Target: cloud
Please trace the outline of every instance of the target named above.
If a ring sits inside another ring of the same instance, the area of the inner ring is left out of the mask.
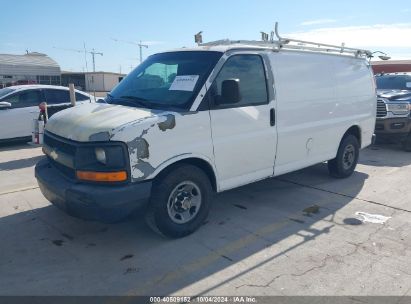
[[[322,28],[285,34],[282,36],[302,40],[319,42],[340,45],[343,41],[347,47],[371,48],[411,48],[411,42],[411,23],[399,23],[395,24],[381,24],[362,26],[336,27]]]
[[[301,23],[299,24],[303,26],[316,25],[324,24],[337,22],[337,20],[333,19],[319,19],[315,20],[308,20]]]

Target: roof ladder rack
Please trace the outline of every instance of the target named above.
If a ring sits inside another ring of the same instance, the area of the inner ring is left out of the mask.
[[[333,52],[346,53],[350,53],[356,56],[362,56],[371,57],[371,51],[363,49],[359,49],[355,48],[345,47],[345,42],[340,45],[335,45],[320,43],[301,40],[286,38],[281,37],[278,32],[278,22],[275,23],[275,30],[274,32],[278,39],[278,41],[283,48],[286,44],[287,47],[289,43],[297,43],[297,47],[298,46],[304,49],[305,45],[309,45],[308,48],[313,50]]]
[[[349,54],[358,57],[364,56],[365,57],[371,57],[371,51],[362,49],[346,47],[344,43],[340,45],[334,45],[307,41],[281,37],[278,32],[278,22],[276,22],[274,31],[269,35],[261,31],[262,37],[262,41],[248,40],[233,40],[225,39],[199,44],[201,46],[216,46],[223,45],[242,44],[252,46],[257,46],[272,49],[278,51],[281,49],[304,50],[319,52],[324,52],[345,54]],[[275,35],[278,40],[273,40]]]

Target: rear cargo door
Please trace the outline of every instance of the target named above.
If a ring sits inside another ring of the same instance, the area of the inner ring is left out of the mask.
[[[219,177],[221,190],[232,188],[273,175],[276,145],[275,111],[274,102],[270,97],[267,80],[267,73],[263,58],[258,54],[250,54],[240,53],[233,55],[227,59],[213,83],[210,89],[210,113],[215,163]],[[222,82],[233,79],[239,82],[240,94],[240,101],[233,104],[225,104],[222,95]]]

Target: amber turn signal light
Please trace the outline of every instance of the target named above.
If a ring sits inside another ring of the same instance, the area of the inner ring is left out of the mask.
[[[125,171],[109,172],[104,172],[82,171],[77,171],[76,174],[78,179],[83,180],[89,181],[104,182],[118,182],[125,181],[127,178],[127,172]]]

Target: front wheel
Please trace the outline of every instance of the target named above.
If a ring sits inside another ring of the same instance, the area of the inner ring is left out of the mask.
[[[341,142],[338,150],[337,155],[334,159],[328,161],[328,169],[331,176],[338,178],[345,178],[350,176],[354,171],[358,161],[359,153],[359,144],[358,139],[352,135],[348,135],[343,138]]]
[[[168,237],[175,238],[183,237],[197,230],[202,224],[208,215],[211,203],[212,195],[212,188],[209,179],[205,173],[197,167],[190,165],[182,165],[175,168],[167,174],[154,182],[152,192],[150,203],[146,216],[146,222],[154,231]]]

